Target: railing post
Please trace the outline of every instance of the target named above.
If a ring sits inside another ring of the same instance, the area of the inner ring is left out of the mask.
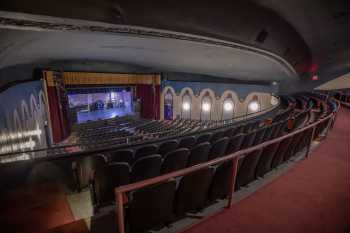
[[[305,157],[309,157],[309,154],[313,140],[315,133],[317,125],[316,125],[312,127],[312,133],[309,144],[307,148],[306,154]]]
[[[332,123],[334,119],[333,115],[329,120],[327,125],[325,129],[324,137],[325,139],[328,135],[328,133],[331,128]]]
[[[118,228],[118,233],[125,233],[124,218],[123,198],[123,194],[120,192],[116,192],[116,213]]]
[[[231,161],[233,162],[232,166],[232,172],[230,176],[229,183],[230,186],[228,196],[228,203],[226,207],[226,208],[230,208],[232,205],[233,195],[235,187],[237,173],[238,171],[238,164],[239,156],[237,156]]]

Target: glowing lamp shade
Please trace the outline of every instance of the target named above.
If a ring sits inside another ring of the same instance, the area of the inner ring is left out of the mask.
[[[271,105],[275,106],[276,105],[277,105],[279,101],[278,100],[276,97],[272,96],[271,95],[271,100],[270,101]]]
[[[227,112],[232,110],[233,108],[233,104],[230,102],[225,102],[223,107],[225,112],[226,110]]]
[[[190,103],[188,102],[183,102],[182,107],[184,111],[186,111],[190,110]]]
[[[211,104],[207,102],[204,102],[202,105],[202,110],[206,112],[210,111],[211,107]]]
[[[258,111],[260,106],[258,102],[257,101],[253,101],[249,103],[248,108],[251,112],[257,112]]]

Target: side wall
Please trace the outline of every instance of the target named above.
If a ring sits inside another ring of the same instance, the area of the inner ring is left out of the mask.
[[[46,147],[46,132],[45,128],[46,114],[45,96],[42,87],[41,81],[31,81],[13,86],[0,93],[0,153],[4,153]]]
[[[173,97],[173,118],[181,117],[182,99],[184,94],[187,93],[191,96],[191,119],[201,119],[201,103],[204,95],[209,95],[212,101],[211,114],[211,120],[221,120],[223,115],[223,107],[224,101],[228,98],[232,99],[234,106],[234,111],[233,113],[234,117],[245,115],[247,112],[247,106],[253,99],[257,99],[260,105],[260,111],[272,107],[271,101],[272,93],[277,93],[277,86],[276,88],[269,86],[226,83],[198,82],[186,82],[166,80],[162,82],[162,88],[160,109],[161,113],[161,119],[164,119],[164,98],[166,93],[171,93]]]

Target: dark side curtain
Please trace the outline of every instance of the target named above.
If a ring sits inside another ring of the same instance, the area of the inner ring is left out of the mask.
[[[46,88],[48,99],[49,111],[51,123],[52,137],[53,142],[56,143],[60,142],[69,136],[71,131],[71,127],[70,122],[68,118],[68,99],[61,75],[59,73],[50,71],[46,72],[44,70],[46,81]]]
[[[48,101],[50,118],[51,122],[52,137],[53,142],[56,143],[61,141],[63,137],[63,131],[60,114],[59,102],[57,94],[56,87],[54,86],[47,86]]]
[[[160,85],[155,85],[141,84],[136,86],[136,95],[141,101],[141,117],[149,119],[159,119],[160,113]]]

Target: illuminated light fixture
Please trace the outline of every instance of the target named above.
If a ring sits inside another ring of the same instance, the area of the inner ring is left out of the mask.
[[[278,104],[278,99],[276,97],[272,96],[271,95],[271,100],[270,101],[271,105],[275,106],[276,105]]]
[[[225,111],[227,111],[227,112],[232,110],[233,108],[233,104],[231,102],[227,102],[223,104],[225,105],[223,106]]]
[[[38,123],[35,130],[33,130],[27,131],[15,133],[4,134],[0,136],[0,142],[8,142],[12,140],[13,141],[20,139],[27,138],[33,136],[37,137],[40,141],[41,139],[42,130],[40,129]]]
[[[182,106],[183,110],[188,111],[190,108],[190,103],[188,102],[183,102]]]
[[[207,112],[210,111],[211,107],[211,104],[207,102],[204,102],[202,105],[202,107],[203,111]]]
[[[260,107],[258,102],[256,101],[252,101],[254,102],[250,102],[248,106],[248,109],[252,112],[257,112],[259,110],[259,106]]]
[[[313,81],[317,81],[319,79],[318,75],[313,75],[312,78]]]
[[[278,84],[275,80],[274,82],[273,80],[272,85],[276,86]]]

